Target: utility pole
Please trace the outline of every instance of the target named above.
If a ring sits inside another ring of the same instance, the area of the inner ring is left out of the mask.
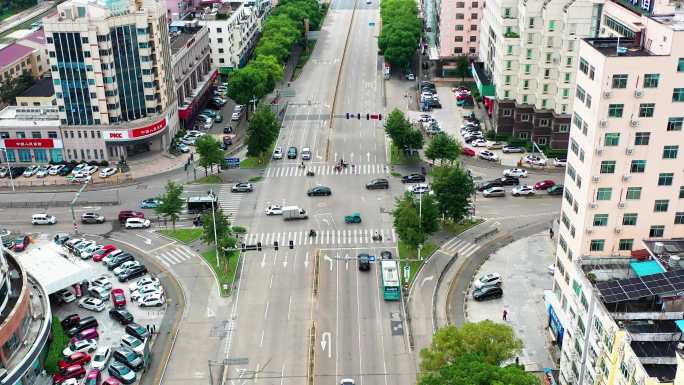
[[[80,195],[86,188],[88,184],[85,181],[71,202],[70,205],[70,209],[72,217],[73,225],[75,234],[78,235],[78,226],[74,210],[74,206]]]
[[[217,238],[217,233],[215,217],[215,209],[214,204],[216,196],[214,195],[213,190],[210,190],[210,194],[212,197],[212,214],[213,226],[215,249],[216,264],[218,268],[220,268],[219,261],[218,243]]]

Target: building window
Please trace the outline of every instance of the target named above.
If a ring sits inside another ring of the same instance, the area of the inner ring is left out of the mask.
[[[465,7],[465,3],[463,2],[456,2],[456,8],[463,8]]]
[[[676,212],[675,215],[674,224],[684,224],[684,212]]]
[[[663,159],[676,159],[678,154],[678,146],[676,145],[671,145],[667,146],[664,146],[663,153]]]
[[[461,20],[464,19],[464,14],[460,13],[456,13],[455,16],[455,17],[457,20]]]
[[[681,131],[684,120],[684,118],[680,117],[671,117],[668,119],[667,130],[668,131]]]
[[[585,74],[589,74],[588,73],[589,66],[588,63],[585,59],[581,58],[580,57],[579,66],[579,70]]]
[[[658,179],[658,185],[661,186],[671,186],[673,181],[673,173],[660,173]]]
[[[585,100],[586,93],[585,91],[581,86],[577,85],[576,90],[576,98],[582,101],[583,103]]]
[[[626,195],[626,199],[631,200],[639,200],[641,196],[642,187],[628,187],[627,190]]]
[[[659,74],[645,74],[644,76],[643,87],[646,88],[657,88],[659,84]]]
[[[605,146],[615,146],[619,145],[620,133],[606,133],[604,137],[604,140]]]
[[[472,24],[474,25],[470,25],[470,31],[477,31],[478,27],[476,24]]]
[[[511,17],[511,8],[504,8],[504,17],[507,18]]]
[[[526,54],[526,58],[528,59],[532,59],[533,57],[533,50],[531,49],[527,49]]]
[[[615,117],[619,118],[623,116],[624,105],[622,104],[609,104],[608,112],[608,116],[611,117]]]
[[[655,225],[650,227],[649,236],[649,237],[654,238],[656,238],[663,237],[664,233],[664,226],[662,225]]]
[[[591,108],[592,100],[592,99],[591,95],[587,94],[586,97],[586,103],[585,103],[587,108]]]
[[[628,79],[628,75],[626,74],[614,74],[612,78],[612,88],[617,89],[622,89],[626,88]]]
[[[53,131],[48,131],[47,136],[49,137],[47,138],[57,139],[58,137],[58,136],[57,132]]]
[[[478,14],[476,13],[471,13],[471,19],[473,20],[477,20],[478,18]]]
[[[631,251],[633,247],[633,239],[620,239],[619,244],[619,251]]]
[[[680,58],[678,59],[677,72],[684,72],[684,58]]]
[[[598,200],[610,200],[611,198],[612,192],[612,188],[599,188],[597,189],[596,198]]]
[[[675,102],[680,102],[684,101],[684,88],[675,88],[673,91],[672,97],[672,101]]]
[[[654,113],[655,104],[653,103],[641,103],[639,107],[639,117],[653,117]]]
[[[591,240],[590,245],[590,251],[595,252],[599,251],[603,251],[605,243],[605,240]]]
[[[35,131],[31,132],[31,138],[41,138],[41,133],[38,131]]]
[[[634,144],[637,145],[648,145],[650,140],[650,132],[637,132],[635,135],[635,140]]]
[[[654,207],[654,212],[667,212],[669,204],[669,201],[665,199],[661,199],[659,200],[655,200]]]
[[[595,214],[594,217],[593,222],[593,226],[607,226],[608,222],[608,214]]]
[[[615,172],[616,161],[602,161],[601,164],[600,169],[600,173],[605,174],[611,174]]]
[[[458,24],[455,26],[455,30],[458,31],[462,31],[464,30],[464,26],[460,24]]]
[[[638,214],[636,213],[627,213],[623,215],[623,218],[622,225],[627,226],[635,226],[637,223]]]
[[[635,173],[641,173],[645,172],[646,160],[632,160],[630,168],[630,172]]]
[[[455,36],[455,42],[463,42],[463,36]]]

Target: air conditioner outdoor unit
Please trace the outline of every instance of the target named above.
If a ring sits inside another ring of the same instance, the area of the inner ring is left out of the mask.
[[[625,203],[623,202],[619,202],[618,204],[618,208],[623,208],[625,207]]]
[[[625,152],[627,155],[631,155],[633,153],[634,149],[634,147],[627,147],[625,151]]]
[[[599,122],[599,126],[605,128],[607,125],[607,120],[600,120]]]
[[[585,232],[588,234],[590,234],[594,231],[593,230],[591,227],[587,227],[589,228],[586,228]]]
[[[628,174],[624,174],[626,175],[623,175],[623,181],[629,181],[631,177],[632,176]]]
[[[631,120],[630,122],[630,126],[633,127],[638,127],[639,125],[639,121],[635,120]]]
[[[603,150],[603,147],[600,147],[600,146],[596,148],[595,151],[597,155],[601,155]]]
[[[598,176],[593,176],[592,179],[593,182],[598,182],[600,179],[600,177]]]
[[[636,89],[638,90],[635,90],[634,94],[635,98],[640,98],[642,97],[644,93],[643,90]]]
[[[604,98],[610,98],[612,94],[611,93],[610,91],[605,91],[603,94]]]
[[[590,208],[595,209],[598,207],[598,204],[594,202],[593,201],[590,205]]]
[[[620,227],[615,227],[614,230],[615,233],[617,234],[621,233],[621,229],[622,230]]]

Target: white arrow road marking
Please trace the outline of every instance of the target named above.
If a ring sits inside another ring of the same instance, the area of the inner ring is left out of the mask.
[[[329,332],[324,332],[323,334],[322,332],[321,346],[323,351],[325,351],[327,346],[330,344],[331,346],[331,333]],[[332,352],[330,347],[328,350],[328,358],[331,358]]]
[[[421,287],[423,287],[425,283],[434,279],[434,276],[430,275],[432,276],[425,277],[422,281],[421,283]]]
[[[349,267],[349,255],[347,254],[346,253],[344,258],[345,260],[345,265],[347,271]]]
[[[286,267],[288,262],[287,259],[287,255],[285,255],[285,258],[283,262],[283,266]]]
[[[207,307],[206,315],[207,313],[207,318],[212,317],[216,316],[215,315],[215,312],[209,307]]]
[[[326,255],[324,255],[324,260],[328,261],[329,263],[330,261],[330,271],[334,270],[333,269],[333,260],[329,257]]]
[[[304,266],[305,264],[305,269],[307,269],[309,264],[309,252],[306,252],[305,257]]]
[[[266,253],[264,253],[263,256],[262,260],[260,264],[260,265],[262,269],[265,265]]]
[[[370,163],[370,154],[371,156],[370,152],[367,152],[367,162]]]
[[[145,243],[145,244],[150,245],[152,244],[152,240],[148,238],[136,233],[135,235],[143,239]]]

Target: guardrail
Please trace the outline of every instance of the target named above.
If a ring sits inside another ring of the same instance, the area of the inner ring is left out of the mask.
[[[474,242],[476,243],[483,239],[487,238],[499,232],[499,230],[498,228],[494,228],[484,233],[479,235],[474,238]]]

